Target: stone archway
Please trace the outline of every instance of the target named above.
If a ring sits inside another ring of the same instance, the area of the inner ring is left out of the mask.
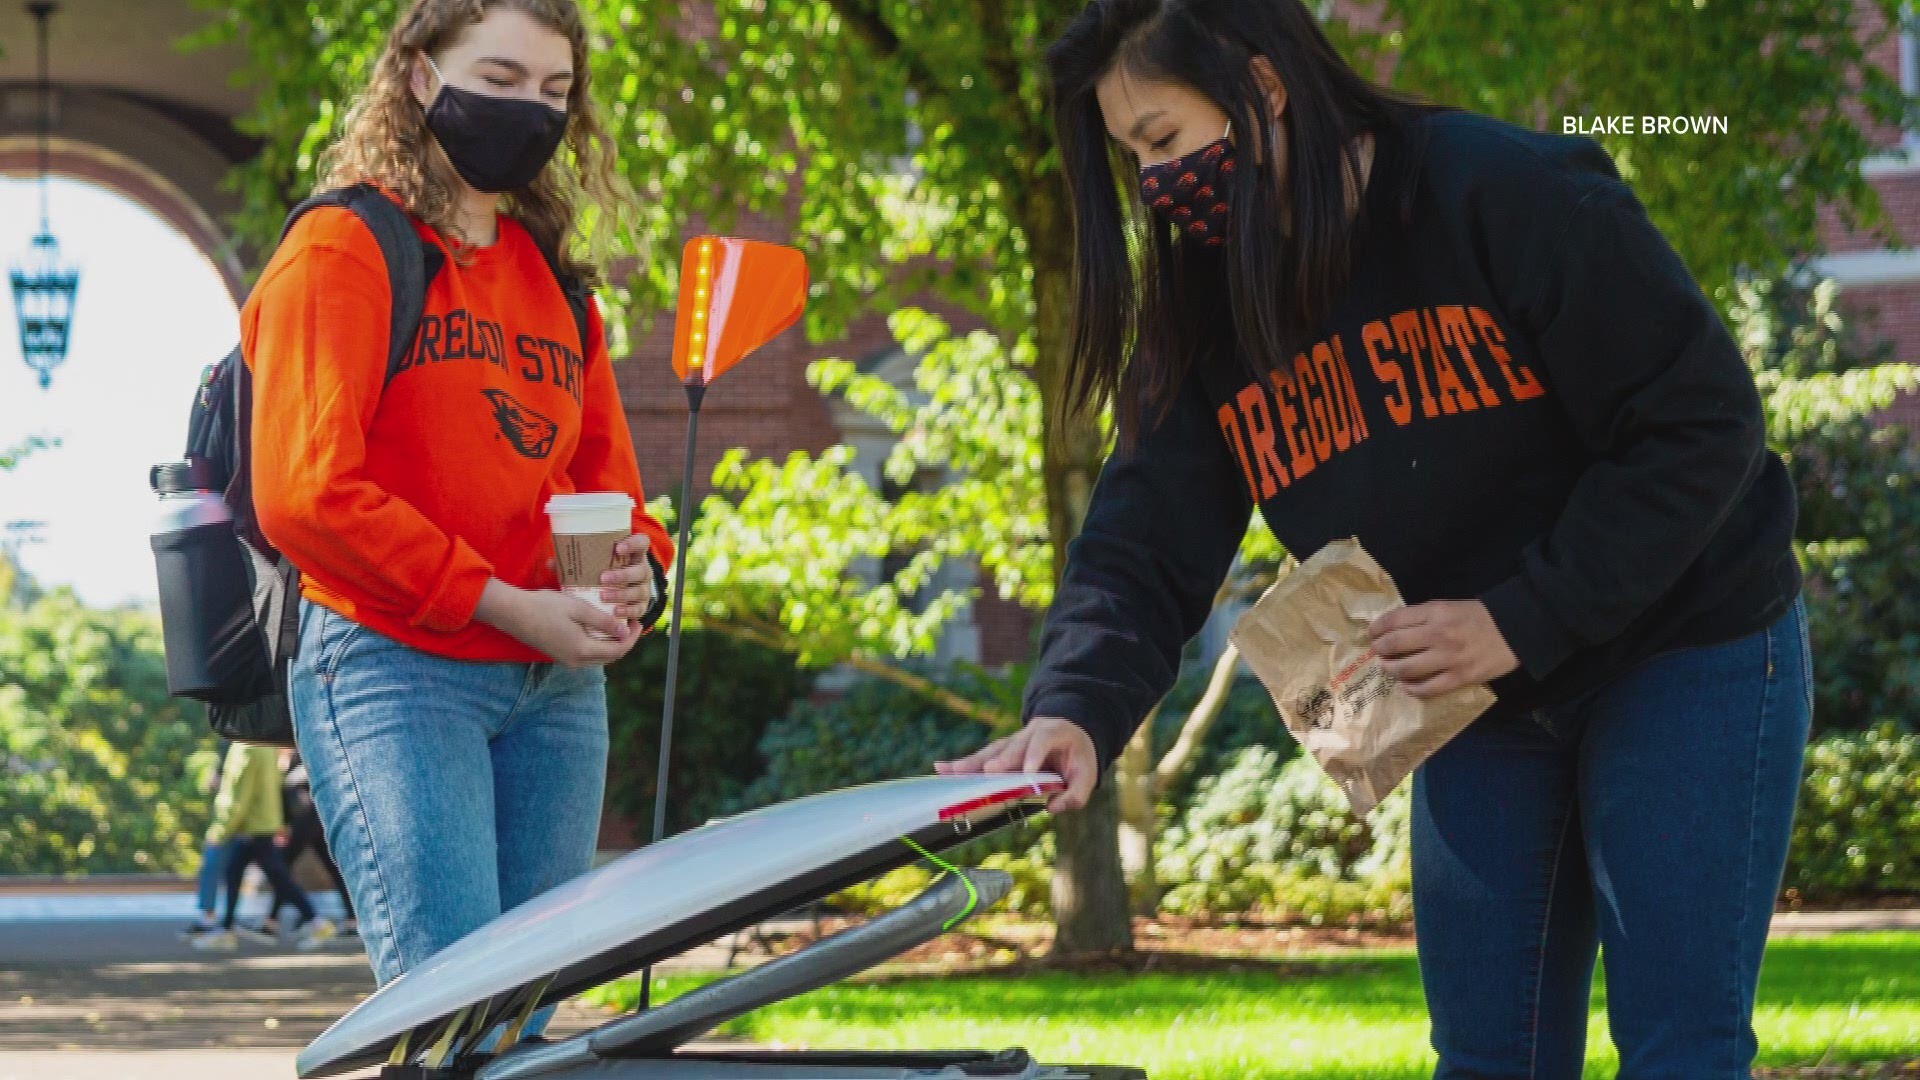
[[[116,95],[96,92],[59,93],[57,134],[49,146],[52,173],[97,183],[146,206],[193,242],[216,265],[237,303],[243,298],[246,281],[241,254],[221,223],[237,206],[237,200],[220,186],[234,162],[188,128],[150,106]],[[36,135],[20,131],[17,124],[0,125],[0,176],[35,176],[40,165]]]
[[[52,22],[53,132],[50,166],[55,173],[102,185],[147,207],[194,243],[218,269],[236,303],[243,299],[250,253],[237,248],[224,224],[240,203],[222,184],[232,167],[256,153],[257,143],[234,128],[234,119],[248,107],[249,95],[230,84],[238,58],[224,50],[184,53],[175,43],[211,18],[188,0],[87,0],[65,3]],[[36,83],[32,25],[18,4],[0,2],[0,39],[7,47],[0,59],[0,175],[35,176],[39,167],[37,132],[41,105]]]

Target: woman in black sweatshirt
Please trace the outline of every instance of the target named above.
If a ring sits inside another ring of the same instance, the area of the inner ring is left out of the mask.
[[[1062,154],[1077,209],[1077,305],[1070,382],[1076,408],[1115,407],[1119,432],[1044,629],[1021,731],[941,771],[1054,769],[1070,781],[1055,809],[1076,809],[1174,679],[1183,645],[1199,631],[1257,506],[1283,544],[1303,558],[1332,540],[1355,535],[1394,577],[1410,605],[1371,627],[1388,668],[1416,697],[1490,683],[1500,702],[1415,775],[1414,884],[1419,947],[1441,1077],[1579,1077],[1596,950],[1606,948],[1611,1026],[1625,1077],[1745,1078],[1757,1048],[1750,1020],[1761,955],[1784,860],[1810,713],[1810,678],[1789,476],[1769,449],[1755,382],[1720,318],[1600,147],[1394,96],[1361,79],[1336,53],[1300,0],[1095,0],[1049,53]]]

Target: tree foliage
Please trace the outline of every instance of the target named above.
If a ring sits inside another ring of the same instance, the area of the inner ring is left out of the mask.
[[[10,471],[16,468],[32,453],[58,445],[58,441],[35,435],[13,446],[0,447],[0,472]]]
[[[151,614],[133,610],[100,611],[85,609],[69,590],[60,589],[27,607],[0,607],[0,874],[181,873],[192,869],[209,806],[200,781],[212,767],[214,753],[198,708],[167,696],[160,628]]]
[[[737,640],[709,630],[693,630],[683,635],[667,825],[670,834],[699,825],[720,813],[765,771],[756,748],[768,726],[808,691],[810,684],[788,653]],[[631,820],[636,837],[650,837],[656,797],[667,644],[656,636],[607,669],[610,758],[606,802],[609,810]]]
[[[1843,898],[1878,893],[1920,894],[1920,735],[1888,723],[1867,730],[1833,735],[1817,742],[1810,750],[1793,827],[1793,840],[1784,885],[1797,898]]]
[[[1878,416],[1903,392],[1920,388],[1920,373],[1913,365],[1889,362],[1887,349],[1864,348],[1839,311],[1836,284],[1797,270],[1777,279],[1746,280],[1738,285],[1732,320],[1766,400],[1771,441],[1789,462],[1801,503],[1797,534],[1808,579],[1809,627],[1815,650],[1816,721],[1823,727],[1862,728],[1885,718],[1909,716],[1920,701],[1920,480],[1920,458],[1906,429],[1879,423]]]
[[[745,210],[789,223],[813,256],[820,286],[812,311],[814,331],[825,336],[865,310],[891,310],[932,290],[1017,338],[1031,330],[1035,260],[1063,255],[1068,223],[1032,200],[1057,173],[1041,60],[1046,45],[1080,9],[1075,0],[833,0],[583,0],[600,43],[594,64],[626,172],[651,203],[644,239],[669,253],[694,220],[728,224]],[[1869,225],[1886,220],[1857,165],[1873,152],[1866,121],[1897,124],[1914,113],[1894,74],[1869,63],[1871,52],[1899,22],[1901,1],[1757,0],[1731,4],[1665,0],[1569,5],[1528,0],[1381,0],[1320,6],[1337,41],[1402,88],[1520,123],[1557,130],[1565,116],[1728,116],[1733,134],[1600,136],[1701,280],[1721,287],[1742,267],[1768,273],[1818,242],[1816,210],[1824,202]],[[310,184],[321,149],[405,4],[404,0],[199,1],[213,18],[199,43],[237,42],[248,59],[238,78],[258,95],[244,126],[265,148],[240,174],[253,239],[271,238],[289,192]],[[642,263],[636,297],[647,311],[665,307],[678,282],[667,259]],[[1347,23],[1353,12],[1382,30]]]
[[[1725,117],[1729,134],[1598,135],[1654,218],[1707,289],[1723,298],[1742,271],[1774,277],[1795,253],[1819,248],[1818,209],[1836,205],[1846,220],[1884,229],[1888,219],[1858,165],[1875,151],[1866,121],[1897,126],[1914,122],[1916,103],[1902,96],[1898,73],[1874,65],[1871,54],[1899,27],[1903,0],[1753,0],[1712,4],[1694,0],[1619,0],[1609,3],[1571,4],[1524,0],[1383,0],[1376,9],[1395,28],[1384,36],[1362,35],[1356,44],[1362,52],[1396,54],[1395,83],[1436,99],[1546,130],[1561,131],[1566,117]]]

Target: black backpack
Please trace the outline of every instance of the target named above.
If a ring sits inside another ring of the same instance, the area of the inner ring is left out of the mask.
[[[219,493],[231,517],[230,525],[208,525],[154,539],[171,692],[206,702],[210,727],[221,737],[243,742],[293,747],[293,725],[286,691],[288,666],[298,647],[299,570],[263,536],[251,498],[252,376],[238,348],[206,370],[191,407],[185,461],[155,465],[149,480],[157,494],[206,491]],[[444,266],[445,251],[418,235],[408,214],[375,186],[362,184],[319,194],[292,209],[281,241],[302,216],[320,206],[348,208],[370,229],[384,256],[393,300],[386,381],[390,383],[412,352],[430,285]],[[546,254],[571,308],[585,355],[589,321],[589,292],[583,282],[561,272],[555,252]]]

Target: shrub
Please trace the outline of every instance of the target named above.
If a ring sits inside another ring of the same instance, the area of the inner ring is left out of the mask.
[[[739,811],[853,785],[931,773],[934,761],[968,754],[990,740],[994,732],[984,722],[954,713],[926,695],[889,680],[867,676],[834,700],[799,703],[785,716],[769,726],[760,744],[766,771],[735,800],[731,810]],[[1013,873],[1016,890],[1000,908],[1037,914],[1045,912],[1050,890],[1051,836],[1043,817],[1022,822],[944,853],[941,858],[957,865],[991,867]],[[1007,714],[1017,716],[1027,671],[1017,666],[1003,673],[961,663],[947,668],[921,667],[915,669],[942,687]],[[925,860],[836,894],[828,902],[837,909],[879,914],[905,903],[923,890],[937,873]]]
[[[992,732],[985,723],[952,712],[925,695],[882,677],[861,677],[842,695],[829,701],[796,703],[786,715],[768,725],[758,745],[765,771],[732,802],[732,810],[744,810],[857,784],[931,773],[935,760],[967,754],[990,740]],[[1016,716],[1024,672],[1002,675],[970,665],[956,665],[950,669],[916,669],[943,687]]]
[[[1771,442],[1788,463],[1798,494],[1797,536],[1806,568],[1809,627],[1815,654],[1815,722],[1819,730],[1867,728],[1878,717],[1911,715],[1920,698],[1920,526],[1920,458],[1905,430],[1882,423],[1877,416],[1914,377],[1911,369],[1892,364],[1888,345],[1869,347],[1840,311],[1838,285],[1812,277],[1800,266],[1781,278],[1740,281],[1728,316],[1765,399]]]
[[[1192,806],[1165,832],[1157,854],[1157,872],[1166,889],[1165,909],[1188,915],[1238,914],[1258,910],[1278,914],[1343,918],[1349,912],[1399,910],[1409,863],[1408,833],[1410,798],[1403,785],[1366,819],[1355,818],[1341,793],[1309,756],[1285,760],[1273,750],[1254,746],[1241,752],[1225,771],[1200,783]]]
[[[1827,898],[1877,892],[1920,892],[1920,736],[1884,723],[1866,732],[1834,735],[1815,744],[1808,752],[1785,881],[1788,889],[1806,898]]]
[[[153,614],[134,609],[96,610],[85,608],[70,591],[60,588],[28,606],[0,607],[0,874],[183,873],[194,868],[208,813],[208,798],[201,785],[216,753],[200,707],[168,696],[160,628]]]
[[[1177,817],[1191,804],[1201,779],[1220,773],[1248,747],[1263,747],[1273,752],[1284,762],[1299,753],[1299,743],[1288,733],[1265,688],[1244,668],[1236,679],[1190,770],[1164,794],[1163,801]],[[1155,760],[1170,748],[1212,676],[1211,665],[1188,664],[1156,715]]]
[[[713,630],[690,629],[683,635],[668,809],[668,830],[676,832],[702,823],[729,806],[762,771],[756,747],[770,723],[787,711],[811,682],[786,653],[739,641]],[[657,777],[659,737],[668,647],[662,632],[607,669],[611,745],[607,800],[610,809],[634,822],[641,835],[650,835]]]
[[[1018,836],[1000,838],[999,843],[1012,850],[990,850],[981,855],[973,844],[941,855],[942,860],[956,866],[1000,870],[1012,875],[1013,887],[1007,898],[991,910],[1044,918],[1050,911],[1053,855],[1051,832],[1045,831],[1037,842],[1023,843]],[[833,895],[826,903],[835,910],[871,915],[884,914],[913,900],[939,877],[943,871],[925,860],[918,861]],[[994,842],[984,839],[977,844]]]

